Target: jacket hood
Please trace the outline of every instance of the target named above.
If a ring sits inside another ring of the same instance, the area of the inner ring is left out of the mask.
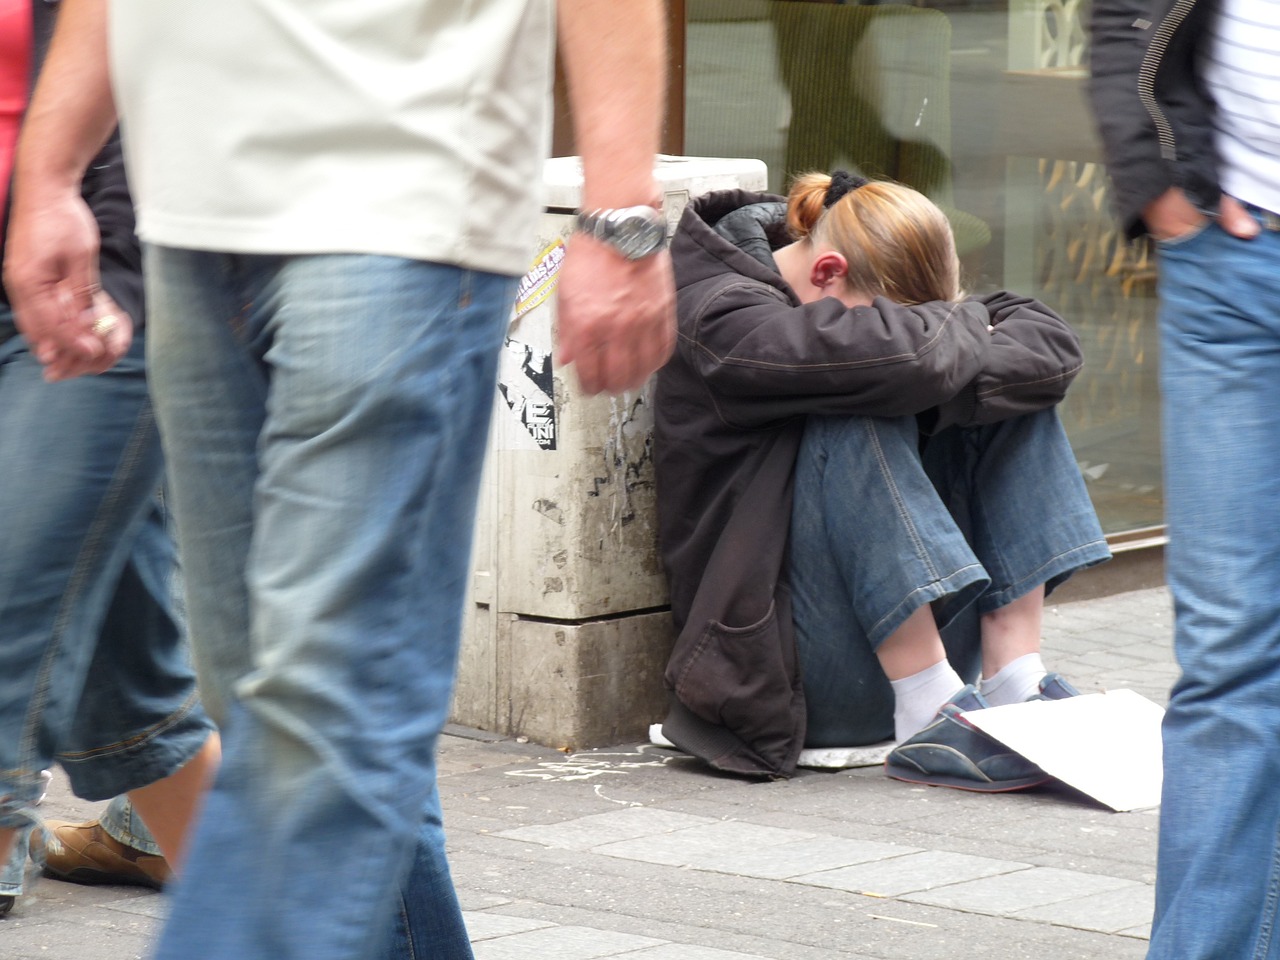
[[[738,190],[727,190],[710,193],[696,199],[686,207],[672,242],[676,289],[693,285],[716,275],[731,272],[768,284],[784,292],[791,301],[798,304],[795,294],[780,275],[771,253],[790,242],[785,225],[786,201],[777,195]]]

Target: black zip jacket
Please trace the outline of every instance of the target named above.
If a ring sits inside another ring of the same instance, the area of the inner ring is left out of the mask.
[[[105,291],[132,319],[135,332],[145,324],[141,248],[135,233],[134,209],[126,177],[119,137],[114,135],[93,160],[83,179],[81,192],[98,224],[101,237],[99,264],[101,284]],[[57,0],[32,0],[34,45],[33,50],[33,83],[46,54],[58,12]],[[6,202],[0,234],[0,263],[2,263],[8,229],[9,210]],[[8,309],[8,295],[0,289],[0,303]]]
[[[703,197],[686,209],[673,242],[679,330],[676,354],[657,375],[655,391],[655,455],[660,549],[670,584],[677,640],[665,674],[673,704],[662,730],[676,745],[727,772],[763,777],[792,775],[804,741],[805,709],[784,572],[795,460],[808,414],[895,416],[918,415],[927,430],[988,423],[1055,405],[1082,364],[1078,341],[1066,322],[1035,300],[1004,293],[960,302],[903,306],[879,297],[871,307],[848,308],[833,297],[802,305],[776,270],[770,251],[784,244],[785,203],[779,197],[728,190]]]
[[[1090,18],[1091,58],[1090,96],[1114,190],[1114,204],[1128,238],[1148,232],[1141,211],[1173,185],[1182,189],[1198,210],[1216,216],[1221,192],[1213,128],[1214,104],[1202,82],[1198,64],[1211,33],[1208,26],[1217,9],[1216,0],[1093,0]]]

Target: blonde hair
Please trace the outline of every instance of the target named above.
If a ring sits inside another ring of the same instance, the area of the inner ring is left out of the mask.
[[[872,297],[883,296],[908,306],[936,300],[955,301],[962,298],[959,262],[950,225],[940,208],[914,189],[891,181],[871,181],[848,191],[829,208],[823,205],[833,177],[822,173],[807,173],[795,179],[788,197],[787,225],[794,239],[827,245],[844,256],[849,263],[847,282],[852,289]]]

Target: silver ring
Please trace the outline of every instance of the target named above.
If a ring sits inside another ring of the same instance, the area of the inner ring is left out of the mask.
[[[100,315],[94,320],[91,328],[93,333],[100,338],[105,338],[111,334],[117,327],[119,323],[118,318],[114,315],[109,313]]]

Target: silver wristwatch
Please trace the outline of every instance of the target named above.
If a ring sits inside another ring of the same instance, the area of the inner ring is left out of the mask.
[[[590,211],[580,211],[576,218],[576,228],[615,248],[627,260],[639,260],[657,253],[666,246],[666,223],[663,214],[651,207],[642,205],[615,209],[601,209]]]

